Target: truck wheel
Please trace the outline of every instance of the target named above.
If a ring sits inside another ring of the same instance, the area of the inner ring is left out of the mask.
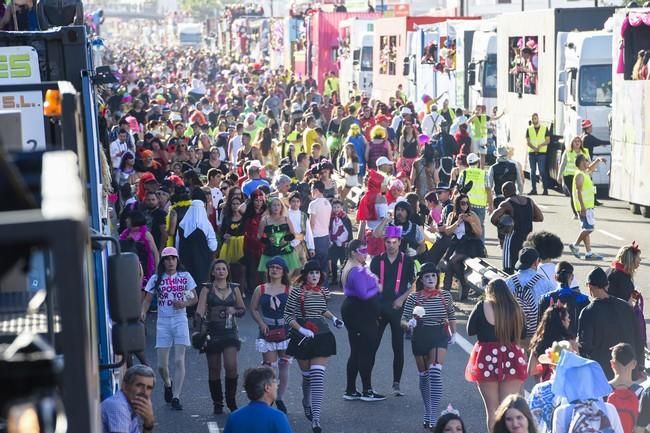
[[[630,203],[630,210],[633,214],[637,215],[641,213],[641,210],[639,205],[638,204]]]
[[[650,206],[641,206],[641,212],[642,216],[646,218],[650,218]]]

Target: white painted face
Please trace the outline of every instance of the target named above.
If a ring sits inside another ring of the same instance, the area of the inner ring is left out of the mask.
[[[436,274],[432,272],[422,275],[421,280],[423,285],[425,289],[429,289],[434,288],[436,287],[437,279],[437,274]]]
[[[308,272],[307,277],[306,279],[308,284],[312,285],[316,285],[320,282],[321,272],[318,270],[315,270]]]

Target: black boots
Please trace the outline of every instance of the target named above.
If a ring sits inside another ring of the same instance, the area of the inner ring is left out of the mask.
[[[237,392],[237,388],[238,376],[231,378],[225,377],[225,388],[226,404],[231,412],[237,410],[236,396]]]
[[[209,381],[209,387],[214,409],[213,414],[218,415],[223,414],[223,397],[222,384],[220,379],[218,379],[213,381]]]

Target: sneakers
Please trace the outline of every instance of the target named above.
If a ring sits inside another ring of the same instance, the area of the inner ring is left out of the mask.
[[[574,256],[579,259],[581,258],[579,248],[573,244],[569,244],[569,248]]]
[[[184,409],[183,408],[180,402],[179,398],[173,398],[171,401],[171,405],[172,409],[180,411]]]
[[[590,252],[591,253],[586,253],[584,259],[587,260],[602,260],[603,258],[603,256]]]
[[[171,384],[169,387],[165,386],[164,387],[164,399],[166,403],[171,403],[172,401],[173,396],[172,391],[172,387]]]
[[[400,397],[398,396],[402,396],[406,395],[400,390],[400,383],[398,382],[394,382],[392,387],[393,393],[395,396]]]
[[[549,194],[547,189],[544,189],[542,195],[546,196],[550,195]]]
[[[277,400],[275,401],[277,409],[286,414],[287,414],[287,408],[285,404],[282,400]]]
[[[379,394],[375,393],[372,389],[368,391],[364,392],[360,398],[363,401],[370,402],[381,401],[386,399],[386,396]]]
[[[355,391],[351,393],[346,391],[343,396],[343,399],[349,401],[355,401],[361,399],[362,395],[362,394],[355,390]]]
[[[537,195],[537,191],[535,190],[531,190],[528,194],[529,196],[533,195]]]

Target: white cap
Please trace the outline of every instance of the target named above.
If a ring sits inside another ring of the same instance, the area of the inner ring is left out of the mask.
[[[470,153],[467,157],[467,163],[471,165],[472,164],[474,164],[480,161],[480,160],[479,156],[475,153]]]
[[[381,157],[379,157],[376,162],[376,166],[379,167],[382,165],[393,165],[393,162],[388,159],[387,157],[383,156]]]
[[[411,109],[405,106],[403,106],[400,110],[400,114],[405,115],[403,114],[408,114],[408,115],[412,114],[412,113]]]

